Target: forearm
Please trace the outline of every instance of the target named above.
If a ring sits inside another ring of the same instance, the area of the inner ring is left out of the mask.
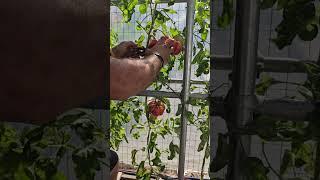
[[[111,57],[110,62],[110,93],[111,99],[115,99],[120,100],[126,99],[131,96],[133,96],[140,92],[144,90],[155,80],[157,75],[161,68],[162,63],[156,55],[152,55],[140,60],[127,59],[123,59],[119,60]]]

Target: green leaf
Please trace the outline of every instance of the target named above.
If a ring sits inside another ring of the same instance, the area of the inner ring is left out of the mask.
[[[280,170],[280,174],[282,175],[286,172],[288,168],[292,167],[294,163],[294,155],[290,150],[286,150],[282,159]]]
[[[134,165],[135,167],[136,163],[136,155],[138,151],[139,150],[134,149],[131,151],[131,155],[132,165]]]
[[[154,166],[158,166],[161,165],[162,162],[160,158],[159,157],[155,157],[155,158],[151,160]]]
[[[169,0],[168,5],[169,7],[174,5],[175,1],[176,0]]]
[[[226,28],[229,24],[230,25],[234,18],[233,1],[234,0],[223,0],[223,10],[222,15],[218,17],[217,24],[218,26],[222,28]]]
[[[171,37],[174,37],[179,35],[180,34],[182,33],[180,32],[179,31],[179,30],[175,28],[171,28],[170,26],[170,31]]]
[[[154,148],[156,147],[156,143],[157,135],[155,132],[151,132],[150,139],[148,146],[148,148],[151,154],[152,153],[153,153]]]
[[[173,10],[175,9],[170,9],[164,8],[163,11],[167,12],[165,13],[173,14],[177,14],[177,11]]]
[[[74,170],[78,179],[92,179],[95,177],[96,171],[102,170],[101,169],[101,163],[100,159],[104,159],[106,157],[105,150],[101,148],[101,149],[94,146],[94,145],[90,145],[84,148],[79,148],[73,151],[72,154],[72,158],[74,165]]]
[[[201,39],[202,41],[206,41],[208,36],[208,31],[207,30],[203,30],[203,32],[201,32]]]
[[[311,165],[314,165],[310,167],[313,167],[314,173],[315,180],[316,179],[320,177],[320,143],[318,140],[316,147],[316,154],[315,163]]]
[[[186,114],[188,121],[192,124],[194,124],[194,115],[191,111],[187,111],[187,116]]]
[[[177,116],[181,115],[182,111],[182,104],[178,104],[178,108],[177,111],[175,115]]]
[[[195,56],[193,59],[192,64],[201,63],[201,62],[206,56],[206,52],[204,50],[200,50]]]
[[[158,166],[159,167],[163,166],[161,159],[160,160],[161,153],[159,149],[157,149],[155,154],[155,158],[151,160],[153,164],[153,166]]]
[[[147,11],[147,5],[145,4],[141,4],[139,7],[140,14],[145,14]]]
[[[242,167],[241,167],[244,171],[248,178],[248,180],[269,180],[268,176],[266,175],[269,173],[269,169],[268,168],[264,166],[263,162],[259,159],[255,157],[247,157],[247,159],[242,163],[246,165]]]
[[[305,143],[292,143],[292,150],[295,156],[294,157],[294,165],[296,168],[300,168],[304,166],[313,166],[313,149],[312,145]]]
[[[133,13],[135,12],[135,8],[138,3],[138,0],[119,0],[121,1],[117,3],[117,5],[122,12],[123,19],[125,23],[127,23],[131,21]]]
[[[287,6],[288,2],[288,0],[278,0],[277,3],[277,8],[278,10],[282,9]]]
[[[111,48],[115,47],[118,42],[118,33],[116,33],[114,29],[111,29],[110,34],[110,48]]]
[[[271,77],[264,74],[262,74],[261,77],[260,81],[256,86],[256,93],[259,95],[265,95],[266,92],[269,88],[271,86],[277,82]]]
[[[142,46],[143,41],[145,40],[145,36],[143,35],[142,35],[138,38],[139,39],[135,41],[138,46]]]
[[[132,134],[133,138],[135,139],[139,139],[140,137],[140,132],[136,132]]]
[[[62,118],[57,120],[57,124],[60,125],[65,126],[63,125],[68,125],[73,123],[77,120],[84,116],[85,115],[87,114],[85,112],[81,112],[76,114],[71,114],[63,116]]]
[[[303,40],[309,41],[314,39],[314,38],[318,32],[318,28],[317,26],[318,22],[315,22],[316,16],[316,12],[315,5],[313,1],[305,0],[300,0],[298,1],[281,1],[283,8],[283,19],[280,24],[276,27],[277,37],[272,39],[272,40],[277,46],[280,50],[287,46],[292,44],[292,40],[293,41],[297,35]]]
[[[260,7],[261,9],[265,9],[272,8],[277,1],[278,0],[264,0],[260,1]]]
[[[145,166],[144,168],[145,161],[141,161],[137,170],[136,176],[138,177],[136,178],[142,178],[144,175],[146,171]]]
[[[30,132],[26,134],[26,138],[27,138],[29,143],[33,143],[41,140],[43,136],[44,132],[44,127],[39,127],[35,128],[30,131],[28,131]]]
[[[204,59],[200,62],[195,74],[198,78],[199,77],[203,74],[209,74],[209,69],[210,71],[209,66],[209,59]]]
[[[170,18],[169,18],[162,13],[163,12],[157,11],[155,12],[156,16],[156,20],[159,24],[163,24],[170,20]]]
[[[210,157],[210,147],[208,143],[207,144],[205,151],[205,156],[204,156],[206,159]]]
[[[30,180],[30,179],[27,175],[24,169],[24,165],[23,167],[22,163],[14,173],[14,179],[19,180]]]
[[[228,143],[228,138],[226,135],[220,134],[219,133],[218,142],[218,148],[217,146],[216,156],[215,156],[210,164],[210,172],[217,172],[223,168],[228,164],[231,157],[232,149],[230,145]]]
[[[206,144],[208,143],[209,139],[209,135],[207,131],[205,132],[204,133],[200,135],[200,140],[201,140],[198,146],[197,152],[198,151],[199,152],[203,150]]]
[[[303,86],[299,86],[298,88],[298,92],[307,100],[312,101],[314,97],[313,96],[312,92],[310,90]]]
[[[302,31],[298,33],[298,35],[300,38],[301,39],[304,41],[311,41],[317,37],[318,31],[318,26],[315,24],[310,24],[306,26]]]
[[[135,109],[134,111],[133,109],[133,114],[134,118],[137,123],[140,123],[140,121],[143,111],[142,109]]]
[[[56,154],[56,158],[59,160],[61,160],[63,158],[67,151],[67,148],[65,146],[61,146]]]
[[[130,0],[128,4],[128,8],[129,10],[133,10],[136,6],[138,4],[138,0]]]
[[[60,172],[57,172],[57,173],[53,175],[53,176],[48,179],[50,180],[67,180],[66,176]]]
[[[296,34],[294,33],[288,35],[286,34],[282,34],[278,33],[278,37],[274,38],[271,39],[272,42],[277,46],[279,50],[281,50],[287,46],[291,45],[291,44],[293,40],[296,36]]]
[[[179,152],[179,146],[174,144],[172,140],[169,145],[170,156],[169,154],[168,159],[169,160],[171,160],[175,158],[177,152],[178,154]]]

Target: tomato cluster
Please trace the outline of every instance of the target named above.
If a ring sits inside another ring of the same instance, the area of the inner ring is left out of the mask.
[[[165,110],[165,105],[161,100],[157,99],[153,99],[149,101],[148,106],[148,113],[153,116],[156,117],[163,115],[163,114]]]
[[[178,38],[172,38],[174,39],[167,37],[163,37],[160,39],[165,39],[165,44],[168,46],[173,48],[173,52],[172,53],[173,55],[177,55],[182,52],[183,45],[181,40]],[[151,39],[149,43],[148,48],[152,48],[154,46],[158,43],[158,40],[154,39]]]

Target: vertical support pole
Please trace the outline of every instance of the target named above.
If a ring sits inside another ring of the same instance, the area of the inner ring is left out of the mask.
[[[231,120],[234,127],[239,127],[244,125],[253,119],[253,113],[255,94],[256,66],[258,43],[259,22],[260,13],[258,0],[253,0],[247,1],[236,1],[236,15],[234,53],[233,62],[232,85],[232,115]],[[243,167],[243,161],[250,153],[251,140],[250,136],[246,136],[232,135],[231,141],[234,147],[233,159],[228,168],[228,180],[243,180],[247,179],[241,171],[241,167]]]
[[[105,120],[106,125],[105,129],[107,132],[107,145],[106,150],[107,148],[106,157],[107,161],[107,166],[105,174],[106,179],[111,179],[110,174],[110,143],[109,145],[110,139],[110,97],[109,86],[108,88],[109,84],[108,84],[110,77],[109,71],[110,63],[109,65],[110,59],[108,58],[110,58],[109,54],[110,54],[109,50],[110,44],[110,28],[111,30],[110,21],[110,13],[111,15],[110,7],[111,3],[109,2],[112,0],[107,0],[106,3],[106,37],[106,45],[108,46],[106,46],[108,50],[106,56],[106,73],[105,78],[106,85],[106,95],[107,101],[103,101],[106,103],[106,115]]]
[[[209,89],[213,89],[214,85],[214,72],[213,74],[214,61],[213,57],[214,53],[214,23],[214,17],[217,17],[217,8],[215,2],[218,2],[215,0],[210,0],[210,72]],[[215,143],[213,127],[214,127],[214,110],[213,93],[209,91],[209,116],[210,116],[209,119],[210,143],[210,165],[213,160],[215,151],[215,147],[213,146]],[[214,176],[210,170],[210,167],[209,170],[209,177],[213,179],[215,177]]]
[[[184,71],[183,76],[183,80],[182,99],[181,97],[182,105],[182,111],[180,128],[180,148],[179,159],[178,174],[178,178],[179,180],[183,180],[184,178],[185,157],[186,149],[187,126],[187,118],[188,104],[190,92],[190,88],[191,68],[191,63],[193,55],[193,32],[194,22],[195,4],[195,0],[188,0],[187,3],[187,9],[186,30],[185,52]]]

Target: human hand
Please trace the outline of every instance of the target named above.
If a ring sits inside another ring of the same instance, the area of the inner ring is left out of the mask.
[[[169,45],[173,47],[173,51],[171,55],[176,55],[180,54],[183,50],[183,38],[182,40],[181,36],[177,36],[173,38],[173,39],[166,36],[164,37],[163,38],[165,42],[165,44]],[[153,39],[149,41],[149,43],[148,48],[152,48],[158,41],[155,39]]]
[[[150,48],[148,49],[146,49],[145,54],[147,56],[152,54],[157,53],[162,57],[164,61],[164,65],[167,64],[170,58],[170,55],[173,54],[174,50],[174,48],[173,48],[175,40],[170,38],[166,36],[162,36],[158,41],[154,40],[151,41],[152,45],[152,46],[149,45]]]
[[[115,57],[116,58],[122,58],[135,57],[137,56],[138,48],[137,44],[131,41],[124,41],[122,42],[111,50],[111,55]]]

